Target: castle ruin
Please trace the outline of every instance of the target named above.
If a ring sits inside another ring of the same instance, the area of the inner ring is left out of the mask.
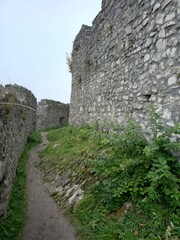
[[[37,130],[42,130],[51,128],[56,127],[61,127],[68,123],[69,109],[69,104],[65,104],[60,102],[46,99],[42,99],[38,104],[37,111]]]
[[[170,126],[180,121],[180,38],[180,0],[103,0],[101,10],[94,20],[91,26],[83,25],[80,31],[74,40],[72,56],[72,89],[70,107],[69,123],[74,125],[85,124],[98,120],[100,122],[107,122],[122,123],[126,116],[132,117],[139,123],[147,134],[149,133],[148,124],[148,111],[150,104],[155,104],[162,113],[162,120],[164,124]]]

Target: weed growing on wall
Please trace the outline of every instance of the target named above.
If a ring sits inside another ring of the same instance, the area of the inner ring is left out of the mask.
[[[33,143],[40,144],[42,140],[41,137],[40,132],[31,132],[28,137],[27,140],[28,143]]]
[[[68,67],[68,71],[71,73],[72,73],[73,67],[72,63],[73,65],[73,58],[72,53],[70,54],[66,53],[66,63]]]

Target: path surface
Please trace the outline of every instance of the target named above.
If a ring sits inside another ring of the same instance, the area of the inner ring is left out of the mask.
[[[41,175],[36,168],[34,163],[38,160],[38,153],[45,148],[48,143],[45,132],[43,135],[43,142],[39,145],[32,149],[30,155],[27,165],[27,220],[23,231],[22,240],[75,240],[75,236],[73,228],[68,223],[65,217],[58,209],[55,203],[49,195],[45,189],[42,179]]]

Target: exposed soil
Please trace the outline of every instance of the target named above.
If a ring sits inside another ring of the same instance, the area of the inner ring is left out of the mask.
[[[38,153],[42,150],[47,146],[48,142],[46,137],[46,133],[42,133],[43,138],[43,142],[39,145],[32,149],[30,155],[27,165],[27,220],[23,231],[22,240],[76,240],[75,235],[73,227],[68,223],[66,218],[58,208],[53,200],[48,194],[47,190],[45,189],[41,174],[34,165],[38,160]]]

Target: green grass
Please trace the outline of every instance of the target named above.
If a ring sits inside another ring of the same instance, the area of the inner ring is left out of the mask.
[[[70,172],[69,179],[73,184],[86,182],[84,187],[85,193],[84,199],[77,205],[75,209],[67,209],[67,213],[76,224],[81,239],[88,240],[156,240],[176,240],[180,238],[179,215],[179,181],[180,165],[176,158],[172,156],[171,151],[172,144],[169,140],[170,136],[164,133],[159,137],[154,137],[150,144],[146,141],[140,128],[136,123],[130,121],[126,127],[115,126],[116,130],[118,134],[111,131],[106,131],[102,128],[98,129],[96,125],[89,127],[73,127],[67,126],[63,128],[49,131],[48,138],[50,142],[49,146],[40,154],[41,160],[39,167],[44,171],[47,180],[51,182],[59,175]],[[179,125],[174,129],[170,129],[173,134],[179,134],[180,130]],[[55,201],[60,202],[58,193],[53,194]],[[125,212],[125,204],[130,202],[131,206]],[[174,143],[176,150],[180,149],[180,143]]]
[[[75,212],[76,213],[71,213],[78,223],[78,227],[79,233],[82,239],[91,240],[122,240],[136,240],[145,239],[149,240],[162,239],[179,239],[180,230],[178,226],[178,215],[173,213],[162,205],[148,200],[145,203],[140,200],[133,204],[129,211],[121,217],[108,211],[106,207],[105,207],[92,197],[87,195],[85,199],[81,202]],[[168,234],[168,230],[169,228],[169,238],[164,237]]]
[[[44,171],[46,175],[53,173],[54,176],[68,170],[73,168],[75,173],[79,173],[80,177],[86,178],[86,169],[83,163],[85,161],[92,155],[103,150],[100,144],[101,139],[95,138],[91,138],[92,129],[87,127],[87,128],[82,127],[74,128],[70,126],[66,126],[66,127],[49,131],[48,138],[50,142],[48,146],[44,151],[39,154],[42,160],[39,165],[40,169]],[[83,172],[85,174],[80,174]]]
[[[28,142],[26,145],[19,161],[19,164],[17,169],[16,176],[12,190],[9,206],[6,219],[0,221],[0,239],[3,240],[16,240],[20,239],[21,234],[24,224],[26,215],[25,214],[25,194],[26,188],[25,190],[26,178],[25,169],[27,160],[28,160],[30,150],[36,145],[41,142],[41,140],[40,133],[36,132],[35,133],[31,133],[28,138]]]

